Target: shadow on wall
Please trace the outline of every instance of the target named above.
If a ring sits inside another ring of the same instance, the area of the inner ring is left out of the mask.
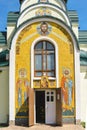
[[[9,115],[7,115],[7,122],[5,123],[0,123],[0,127],[5,127],[9,126]]]

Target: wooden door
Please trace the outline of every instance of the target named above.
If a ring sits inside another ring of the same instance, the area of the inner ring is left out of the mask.
[[[29,88],[29,126],[35,125],[34,124],[34,90],[31,88]]]
[[[56,119],[57,122],[57,125],[62,126],[62,89],[60,88],[59,87],[56,91],[56,112],[57,118],[56,116],[57,121]]]

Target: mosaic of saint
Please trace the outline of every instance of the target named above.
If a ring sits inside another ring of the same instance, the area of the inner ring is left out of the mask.
[[[52,28],[50,25],[49,26],[47,22],[42,22],[37,28],[37,30],[40,35],[45,36],[49,34],[51,32]]]
[[[69,115],[73,115],[74,113],[74,108],[73,101],[74,103],[74,98],[73,93],[74,95],[74,88],[73,84],[72,77],[70,74],[70,69],[66,68],[64,69],[63,70],[63,75],[61,80],[61,84],[63,97],[63,114],[66,115],[69,113]]]
[[[19,77],[16,84],[16,114],[17,112],[16,116],[27,116],[28,112],[28,97],[29,83],[28,79],[26,78],[27,74],[27,72],[25,68],[21,68],[19,71]]]
[[[47,76],[42,76],[41,81],[41,88],[48,88],[49,87],[49,83],[48,78]]]

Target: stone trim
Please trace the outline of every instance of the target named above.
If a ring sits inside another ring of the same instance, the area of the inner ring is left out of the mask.
[[[9,125],[15,125],[15,121],[14,120],[10,120],[9,123]]]

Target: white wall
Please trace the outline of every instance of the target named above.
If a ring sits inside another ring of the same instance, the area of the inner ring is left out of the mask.
[[[81,99],[80,86],[80,62],[79,51],[75,51],[75,96],[76,110],[76,123],[78,124],[81,119]]]
[[[43,8],[41,7],[46,7],[47,9],[51,11],[51,16],[52,16],[61,20],[67,24],[67,25],[71,26],[70,23],[70,22],[65,12],[64,12],[58,8],[57,7],[53,8],[55,7],[51,5],[47,6],[49,5],[40,4],[42,5],[36,5],[34,8],[34,6],[29,8],[22,13],[18,19],[17,23],[17,27],[23,23],[24,22],[34,17],[36,17],[36,13],[38,10],[39,9]]]
[[[81,71],[80,75],[81,89],[81,121],[86,121],[86,113],[87,99],[87,67],[86,66],[82,66],[80,67]]]
[[[28,7],[34,4],[38,3],[38,0],[25,0],[21,6],[20,8],[20,12],[21,12]],[[64,4],[64,3],[59,0],[60,1],[56,0],[49,0],[49,2],[59,7],[64,10],[66,10],[66,8]]]
[[[78,31],[79,33],[78,28],[78,24],[72,24],[72,27],[73,31],[75,34],[78,40]]]
[[[7,29],[7,42],[10,47],[10,42],[12,37],[15,30],[15,23],[14,26],[8,26]]]
[[[5,68],[3,69],[4,68],[0,68],[0,70],[2,70],[2,72],[0,72],[0,123],[7,123],[7,120],[9,112],[9,68],[7,67]]]

